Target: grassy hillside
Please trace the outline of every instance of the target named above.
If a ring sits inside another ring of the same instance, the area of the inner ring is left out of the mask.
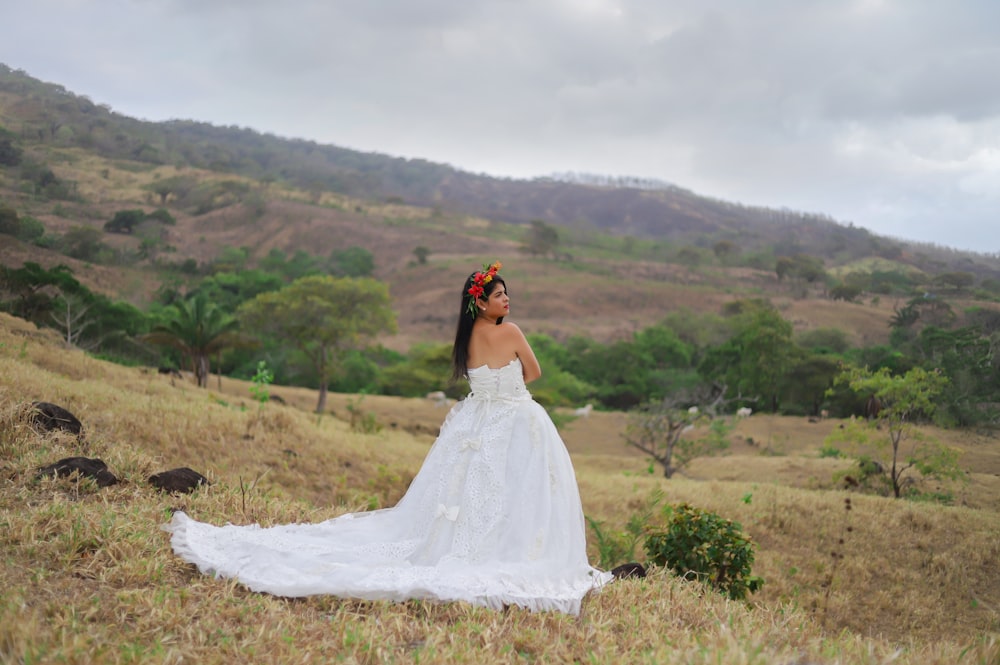
[[[401,496],[429,447],[434,431],[415,426],[443,419],[443,411],[421,400],[333,396],[333,417],[309,413],[316,396],[303,389],[274,388],[289,403],[258,405],[245,384],[229,381],[206,390],[141,369],[114,366],[62,348],[51,334],[0,314],[0,553],[0,661],[36,663],[302,661],[358,662],[819,663],[996,663],[1000,657],[1000,554],[996,441],[968,438],[954,443],[965,447],[974,471],[969,484],[955,489],[964,506],[948,507],[850,494],[831,487],[831,475],[844,462],[817,458],[823,430],[837,423],[748,418],[737,435],[757,441],[691,467],[688,476],[666,481],[612,439],[620,426],[615,414],[591,414],[604,420],[574,421],[564,431],[578,474],[586,514],[617,530],[660,489],[668,502],[686,501],[740,522],[757,545],[755,571],[767,581],[746,606],[657,570],[645,580],[619,581],[587,599],[581,618],[510,610],[502,613],[455,604],[357,602],[328,597],[288,600],[248,592],[235,583],[206,578],[173,556],[160,525],[179,507],[213,524],[317,521],[352,510],[391,505]],[[34,470],[66,456],[100,457],[123,482],[103,489],[88,481],[36,479]],[[39,434],[29,426],[25,407],[32,400],[54,401],[75,413],[85,425],[84,443],[64,434]],[[214,483],[190,496],[163,496],[146,483],[152,472],[189,465]],[[346,421],[348,407],[375,412],[382,429],[373,435],[354,432]],[[591,538],[591,561],[601,555]]]
[[[87,287],[144,306],[166,279],[191,279],[163,270],[164,264],[209,263],[227,248],[247,248],[252,263],[274,249],[320,255],[359,246],[374,254],[375,276],[390,283],[401,333],[384,343],[403,352],[414,342],[447,342],[452,334],[457,285],[479,263],[500,258],[505,263],[514,299],[512,317],[530,331],[561,337],[581,333],[602,341],[620,338],[678,309],[716,313],[725,302],[744,296],[777,300],[798,330],[837,326],[857,345],[884,343],[888,334],[887,322],[901,297],[864,295],[857,304],[831,300],[824,284],[809,285],[776,278],[775,256],[805,254],[821,259],[829,275],[843,276],[852,271],[890,270],[916,274],[928,280],[945,271],[966,271],[980,282],[1000,276],[998,257],[906,244],[818,216],[747,207],[700,197],[681,188],[633,189],[569,182],[494,179],[419,160],[406,160],[192,122],[149,123],[122,116],[56,84],[45,83],[0,65],[0,140],[21,156],[0,167],[0,203],[42,223],[53,238],[80,226],[101,229],[119,210],[165,206],[178,223],[165,227],[155,258],[94,265],[2,235],[0,264],[17,267],[30,259],[47,267],[66,262]],[[559,229],[558,260],[522,254],[529,222],[538,219]],[[104,234],[101,241],[134,258],[142,240],[137,235]],[[969,290],[946,295],[958,313],[969,302]],[[416,265],[414,250],[421,246],[429,252],[428,265]]]
[[[581,333],[604,341],[627,335],[678,309],[717,313],[725,302],[742,297],[778,298],[799,330],[835,325],[846,328],[857,344],[885,341],[892,300],[866,306],[825,299],[819,287],[810,290],[780,282],[772,271],[733,267],[708,259],[702,264],[681,265],[646,256],[644,248],[597,235],[566,236],[561,245],[574,259],[557,261],[529,256],[520,251],[525,236],[521,227],[478,218],[443,213],[434,209],[358,200],[328,193],[313,199],[307,191],[271,184],[258,208],[240,202],[198,215],[171,208],[177,224],[166,228],[165,243],[173,249],[159,258],[175,264],[191,258],[200,264],[211,262],[227,247],[246,247],[253,262],[277,248],[289,254],[301,250],[320,257],[351,246],[367,248],[375,259],[375,276],[390,283],[401,332],[385,345],[404,351],[414,342],[446,342],[452,337],[458,288],[469,271],[487,260],[502,259],[513,298],[512,315],[529,332],[544,332],[560,338]],[[81,225],[99,229],[119,210],[138,207],[152,211],[149,186],[177,175],[177,168],[144,166],[138,169],[74,149],[59,149],[53,170],[60,179],[76,182],[83,202],[59,203],[22,199],[18,211],[41,221],[50,233],[61,234]],[[133,266],[99,265],[69,258],[58,252],[5,238],[0,248],[0,263],[14,267],[33,260],[47,268],[65,262],[85,286],[143,307],[168,276],[145,262]],[[134,236],[105,233],[101,241],[119,250],[136,250],[141,239]],[[184,169],[184,173],[208,184],[221,177],[211,171]],[[428,264],[419,266],[412,251],[419,246],[429,249]],[[244,179],[245,186],[259,189],[260,184]]]
[[[573,260],[532,257],[521,252],[525,234],[520,226],[401,204],[366,201],[329,193],[318,195],[289,186],[235,179],[265,197],[255,205],[237,202],[199,215],[171,206],[177,225],[165,227],[165,244],[173,248],[158,258],[172,264],[191,259],[202,265],[212,261],[226,248],[246,247],[252,263],[277,248],[289,254],[301,250],[320,257],[355,245],[373,253],[376,277],[389,283],[399,321],[399,334],[383,343],[404,352],[416,342],[446,343],[452,337],[458,287],[471,268],[497,258],[503,260],[513,299],[512,316],[526,331],[548,333],[560,339],[578,333],[603,341],[626,336],[676,310],[717,314],[726,302],[745,297],[768,297],[777,303],[798,331],[827,327],[842,328],[856,346],[884,343],[889,335],[887,323],[901,299],[885,297],[852,303],[827,298],[823,285],[811,286],[778,280],[773,270],[728,265],[707,253],[698,262],[672,263],[655,246],[595,234],[565,234],[560,244]],[[118,211],[138,207],[150,211],[158,204],[148,188],[181,172],[207,184],[223,177],[207,170],[139,165],[101,158],[77,149],[51,149],[54,173],[61,179],[77,183],[82,202],[53,202],[26,197],[14,198],[20,215],[38,218],[53,235],[81,226],[99,229]],[[47,268],[65,262],[83,284],[99,292],[145,307],[165,280],[179,278],[143,261],[134,265],[100,265],[79,260],[5,236],[0,247],[0,264],[16,267],[32,260]],[[116,249],[136,251],[140,237],[105,233],[101,241]],[[412,251],[419,246],[430,250],[427,264],[419,265]],[[950,298],[957,312],[972,300],[960,294]]]
[[[558,177],[516,180],[463,172],[444,164],[357,151],[303,140],[290,140],[233,126],[219,127],[186,119],[153,124],[124,116],[83,96],[88,91],[68,91],[57,83],[40,82],[28,73],[0,65],[0,129],[6,128],[25,149],[35,153],[51,148],[81,148],[89,154],[137,168],[175,166],[268,183],[284,183],[317,195],[325,191],[368,201],[399,200],[457,215],[491,219],[522,226],[538,219],[562,228],[569,236],[597,232],[709,249],[719,240],[738,244],[746,251],[790,255],[803,252],[836,264],[871,256],[905,260],[922,268],[968,270],[982,277],[1000,275],[997,257],[953,251],[943,247],[913,244],[900,239],[880,237],[852,224],[840,224],[821,213],[762,208],[705,197],[675,185],[598,177]]]

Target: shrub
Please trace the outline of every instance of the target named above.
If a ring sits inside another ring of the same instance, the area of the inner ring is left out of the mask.
[[[44,236],[46,230],[43,224],[38,220],[30,216],[22,216],[20,219],[20,227],[17,234],[17,238],[27,243],[38,243],[40,239]]]
[[[0,234],[16,236],[20,231],[20,220],[16,211],[14,208],[0,204]]]
[[[685,503],[665,508],[666,530],[647,533],[643,546],[651,562],[671,569],[680,576],[697,579],[712,586],[733,600],[742,600],[762,586],[765,580],[750,573],[755,554],[752,541],[742,534],[742,525]]]
[[[819,458],[830,458],[837,459],[842,457],[845,455],[836,447],[828,444],[821,447],[819,451]]]
[[[166,225],[176,225],[176,219],[164,208],[158,208],[144,217],[148,219],[154,220]]]
[[[141,223],[146,217],[145,213],[142,209],[118,210],[110,221],[105,223],[103,227],[104,231],[114,233],[131,234],[137,225]]]

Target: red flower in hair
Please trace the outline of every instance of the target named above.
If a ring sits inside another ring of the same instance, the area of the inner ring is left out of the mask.
[[[502,266],[501,262],[497,261],[492,264],[484,265],[483,270],[475,272],[472,277],[472,283],[467,292],[471,297],[468,304],[468,312],[475,318],[476,312],[476,308],[475,301],[485,293],[485,285],[491,282],[498,273]]]

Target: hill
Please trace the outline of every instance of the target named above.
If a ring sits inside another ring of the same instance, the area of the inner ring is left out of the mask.
[[[813,256],[831,276],[876,270],[887,263],[929,285],[944,272],[968,274],[972,286],[1000,284],[1000,258],[880,237],[819,215],[749,207],[702,197],[676,186],[573,178],[524,181],[491,178],[420,160],[408,160],[188,121],[149,123],[122,116],[66,89],[0,65],[0,141],[19,156],[17,166],[0,167],[0,198],[21,215],[41,222],[51,237],[82,226],[98,230],[121,209],[165,207],[176,221],[155,237],[104,233],[101,241],[118,252],[118,260],[96,267],[93,260],[68,261],[62,253],[4,239],[0,261],[9,266],[31,259],[47,266],[66,261],[86,284],[143,305],[169,276],[162,267],[191,261],[203,266],[228,248],[246,248],[251,264],[273,249],[322,255],[339,248],[362,247],[374,255],[375,275],[391,284],[403,333],[389,344],[401,348],[414,341],[450,339],[456,286],[476,264],[501,257],[513,272],[514,316],[531,330],[563,336],[580,331],[602,340],[619,338],[679,307],[716,312],[721,304],[740,297],[768,297],[780,302],[801,331],[849,321],[852,340],[874,342],[886,339],[886,321],[902,298],[887,290],[868,309],[830,297],[825,283],[783,279],[774,272],[777,257]],[[530,242],[533,221],[558,232],[558,245],[542,252]],[[586,300],[553,297],[553,284],[588,293]],[[413,261],[416,248],[427,249],[428,266]],[[411,304],[400,299],[420,283],[420,295]],[[969,289],[954,294],[958,304],[972,296]]]
[[[61,347],[53,335],[0,313],[0,522],[5,564],[0,568],[0,658],[14,662],[122,662],[344,660],[350,662],[498,662],[507,661],[711,663],[995,663],[1000,655],[1000,587],[995,572],[1000,561],[997,504],[981,502],[987,480],[975,480],[966,493],[969,506],[947,507],[846,493],[826,485],[840,462],[815,456],[816,437],[782,436],[778,420],[756,421],[754,435],[771,449],[736,448],[731,456],[705,460],[691,476],[668,480],[644,472],[644,462],[594,438],[585,445],[567,434],[587,514],[612,532],[647,507],[656,490],[670,503],[686,501],[741,523],[758,550],[754,570],[767,582],[746,606],[656,569],[644,580],[621,580],[587,599],[581,618],[512,610],[502,613],[455,604],[357,602],[328,597],[288,600],[248,592],[236,584],[202,576],[173,556],[160,526],[177,507],[213,524],[318,521],[352,510],[393,505],[428,451],[429,433],[409,434],[402,412],[428,414],[422,400],[392,399],[397,420],[365,435],[337,417],[320,418],[295,406],[297,398],[310,405],[316,397],[303,389],[282,390],[289,405],[260,405],[249,399],[248,385],[228,381],[223,391],[203,390],[141,369],[119,367]],[[122,482],[105,488],[90,481],[36,478],[37,468],[74,454],[102,458]],[[26,414],[30,400],[52,400],[70,409],[84,424],[85,439],[33,430]],[[159,494],[146,480],[152,473],[187,465],[207,475],[213,484],[190,495]],[[966,440],[995,475],[998,470],[996,441]],[[730,479],[735,468],[753,468],[754,478]],[[591,532],[590,557],[596,564],[603,555]],[[807,484],[788,483],[796,466]]]

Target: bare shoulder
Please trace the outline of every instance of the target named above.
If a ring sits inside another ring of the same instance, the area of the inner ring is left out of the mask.
[[[515,335],[520,337],[524,337],[524,334],[520,328],[516,323],[512,322],[504,321],[499,327],[507,334]]]

